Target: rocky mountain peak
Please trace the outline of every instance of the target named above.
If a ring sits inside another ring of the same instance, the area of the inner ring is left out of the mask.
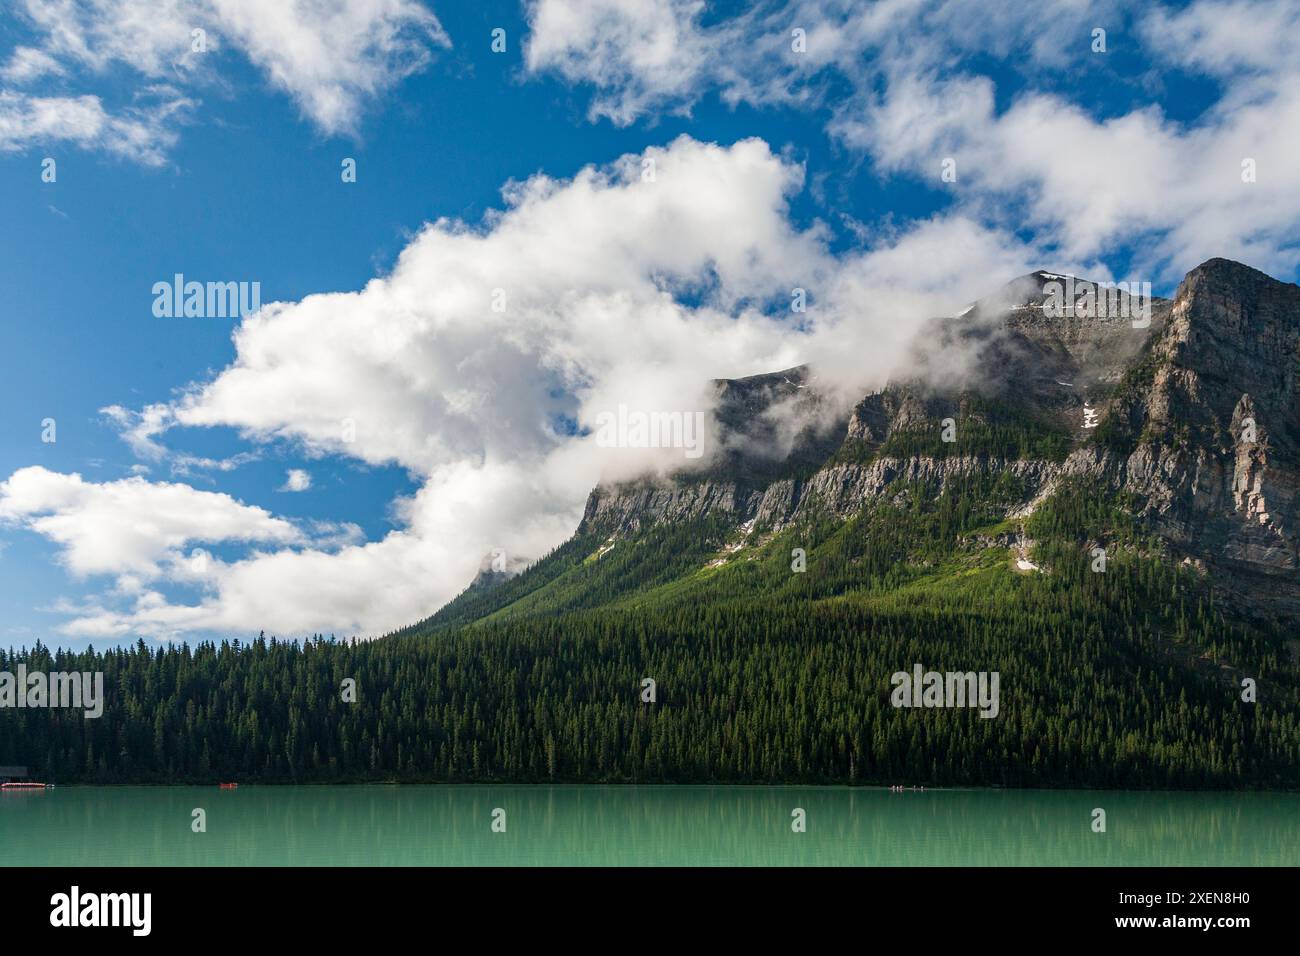
[[[1156,349],[1164,364],[1157,383],[1165,398],[1166,412],[1196,424],[1216,426],[1227,434],[1236,435],[1230,428],[1243,401],[1249,401],[1258,430],[1263,429],[1274,437],[1274,452],[1291,458],[1300,444],[1300,285],[1281,282],[1253,268],[1217,257],[1190,271],[1180,284],[1171,307],[1169,327]]]
[[[583,529],[610,528],[626,534],[650,524],[719,515],[742,526],[784,527],[815,508],[846,519],[902,482],[925,482],[937,495],[950,480],[1006,474],[1024,495],[1008,509],[1008,517],[1027,515],[1063,481],[1083,479],[1103,494],[1125,495],[1136,515],[1177,554],[1207,568],[1238,603],[1300,616],[1300,288],[1230,260],[1211,259],[1187,275],[1173,300],[1151,299],[1150,323],[1096,314],[1058,315],[1044,307],[1049,296],[1072,286],[1068,275],[1042,270],[1020,277],[953,318],[937,320],[919,336],[919,358],[909,376],[867,395],[842,417],[808,415],[825,430],[802,434],[789,449],[776,446],[774,408],[815,411],[820,400],[815,373],[804,366],[717,383],[719,424],[734,438],[731,449],[709,472],[654,486],[597,488],[589,501]],[[966,350],[971,377],[959,381],[950,374],[952,349]],[[963,445],[939,444],[940,422],[955,422]]]

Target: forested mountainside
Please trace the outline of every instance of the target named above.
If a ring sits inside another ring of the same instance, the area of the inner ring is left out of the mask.
[[[706,468],[662,479],[595,488],[574,537],[521,573],[487,573],[431,619],[372,643],[266,641],[50,656],[44,649],[0,656],[0,672],[16,665],[106,672],[105,716],[87,721],[78,710],[0,711],[0,763],[27,764],[57,781],[326,780],[898,783],[944,785],[1250,788],[1300,786],[1300,289],[1217,258],[1188,273],[1173,299],[1153,302],[1148,321],[1048,314],[1045,289],[1060,277],[1035,272],[926,331],[910,373],[841,412],[820,393],[815,368],[717,382],[720,423],[739,440]],[[971,708],[899,708],[891,702],[892,674],[924,669],[999,674],[1000,704],[994,718]],[[786,456],[764,454],[776,407],[806,422]],[[973,355],[961,381],[927,370],[942,348]],[[346,678],[356,680],[355,703],[339,693]]]

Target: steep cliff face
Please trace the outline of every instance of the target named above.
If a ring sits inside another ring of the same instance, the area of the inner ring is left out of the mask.
[[[590,496],[580,532],[617,538],[659,523],[718,517],[739,527],[778,530],[814,512],[845,519],[904,485],[920,485],[936,496],[953,480],[1002,479],[1008,518],[1023,518],[1067,479],[1082,479],[1099,494],[1122,494],[1136,519],[1165,542],[1171,555],[1206,568],[1214,585],[1245,611],[1300,618],[1300,289],[1233,262],[1214,258],[1186,275],[1173,300],[1155,300],[1146,318],[1058,314],[1049,296],[1067,278],[1041,272],[1020,278],[955,318],[934,323],[918,340],[918,376],[885,386],[840,415],[823,402],[806,368],[718,383],[723,431],[738,437],[711,470],[664,481],[598,487]],[[809,422],[782,446],[763,449],[764,440],[776,442],[776,418]],[[954,353],[968,355],[959,372],[943,374]]]
[[[1134,446],[1123,462],[1123,486],[1142,500],[1144,513],[1170,542],[1219,570],[1237,596],[1251,604],[1295,614],[1300,603],[1300,287],[1277,281],[1251,268],[1216,258],[1191,271],[1181,284],[1171,308],[1168,326],[1154,344],[1151,359],[1114,402],[1115,429],[1121,450],[1132,440]]]

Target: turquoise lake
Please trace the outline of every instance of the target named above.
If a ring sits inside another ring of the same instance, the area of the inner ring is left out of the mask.
[[[938,790],[900,793],[864,788],[639,786],[375,786],[245,787],[230,792],[211,787],[63,787],[45,792],[0,792],[0,865],[331,866],[378,865],[771,865],[924,866],[934,865],[1131,866],[1200,865],[1300,865],[1300,794],[1067,791]],[[1106,833],[1092,832],[1093,808],[1106,810]],[[806,832],[792,832],[792,810],[805,810]],[[206,811],[206,832],[192,832],[195,808]],[[494,810],[505,810],[505,832],[493,832]]]

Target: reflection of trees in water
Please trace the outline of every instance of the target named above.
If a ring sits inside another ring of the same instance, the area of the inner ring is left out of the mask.
[[[1300,851],[1300,796],[1287,794],[1131,793],[1100,791],[939,791],[891,793],[886,790],[745,787],[341,786],[333,787],[247,787],[231,793],[211,788],[68,788],[0,803],[0,828],[15,863],[82,864],[300,864],[307,865],[528,864],[679,865],[729,864],[924,865],[1260,865],[1293,863]],[[194,806],[208,811],[208,833],[191,834],[188,821]],[[490,820],[496,806],[507,811],[507,832],[491,833]],[[1092,808],[1107,810],[1107,833],[1090,831]],[[791,809],[807,810],[807,833],[791,832]]]

